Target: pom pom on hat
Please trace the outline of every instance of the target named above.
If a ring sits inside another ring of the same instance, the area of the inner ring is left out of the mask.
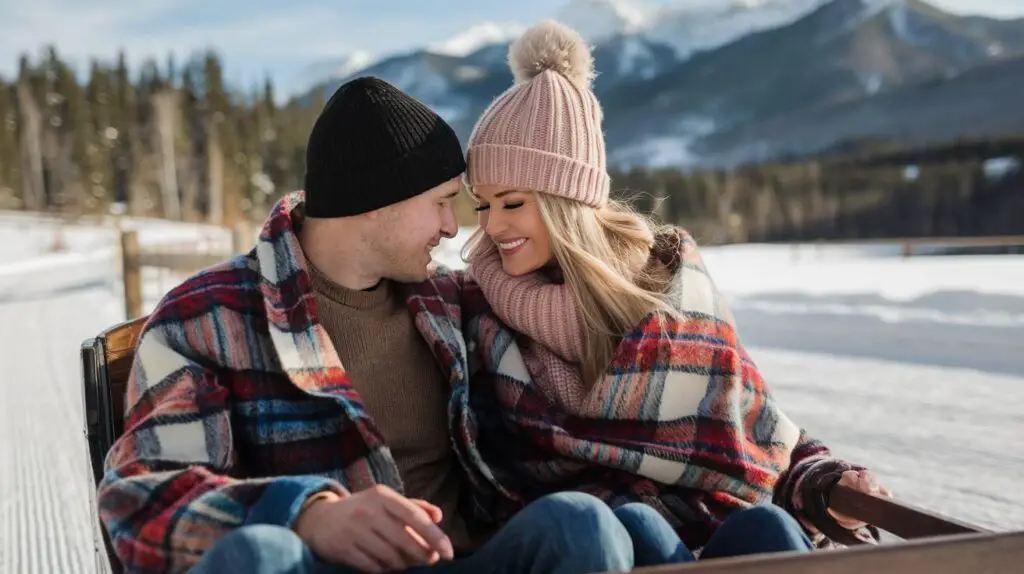
[[[575,84],[585,88],[589,87],[595,75],[593,57],[589,47],[578,32],[554,20],[545,20],[529,28],[509,47],[509,63],[516,83],[528,81],[547,70],[551,70],[562,75]]]

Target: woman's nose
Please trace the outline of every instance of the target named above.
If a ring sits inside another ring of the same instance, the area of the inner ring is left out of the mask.
[[[494,236],[502,231],[504,226],[501,216],[495,217],[495,214],[489,210],[484,214],[485,220],[483,227],[486,233],[491,236]]]

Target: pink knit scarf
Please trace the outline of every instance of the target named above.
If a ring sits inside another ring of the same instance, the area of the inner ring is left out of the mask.
[[[479,285],[497,317],[510,328],[526,336],[530,340],[520,347],[530,376],[550,398],[566,411],[575,413],[576,409],[583,404],[587,392],[580,368],[584,353],[584,329],[577,302],[567,286],[554,282],[540,271],[518,277],[509,276],[503,269],[500,256],[495,250],[489,249],[484,253],[470,258],[470,273]]]

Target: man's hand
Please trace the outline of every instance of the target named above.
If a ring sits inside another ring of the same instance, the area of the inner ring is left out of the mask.
[[[884,497],[891,497],[892,493],[885,487],[880,484],[872,473],[866,470],[859,471],[851,470],[843,473],[837,485],[845,486],[864,493]],[[849,530],[855,530],[867,525],[865,523],[835,512],[830,509],[829,512],[839,525]]]
[[[452,560],[454,553],[450,540],[436,524],[442,518],[440,509],[424,501],[407,499],[388,487],[379,485],[344,498],[332,497],[314,502],[301,513],[293,529],[319,558],[333,564],[347,565],[368,573],[380,573],[433,564],[441,560]]]

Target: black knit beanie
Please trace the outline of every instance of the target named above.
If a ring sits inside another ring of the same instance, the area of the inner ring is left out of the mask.
[[[452,128],[439,116],[421,102],[388,83],[375,77],[360,77],[343,84],[329,100],[313,126],[306,149],[305,212],[309,217],[330,218],[362,214],[416,196],[463,173],[466,168],[465,158],[459,141]]]

